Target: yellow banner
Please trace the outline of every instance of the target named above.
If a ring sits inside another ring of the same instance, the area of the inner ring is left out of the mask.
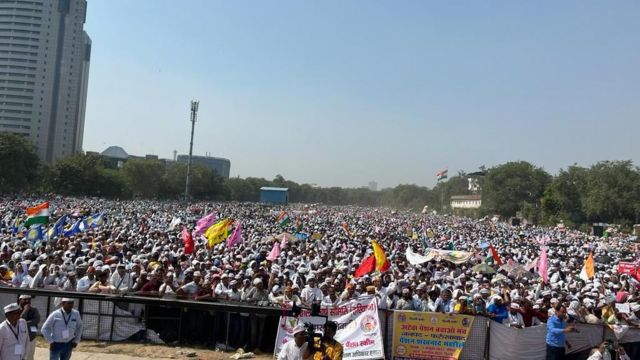
[[[458,359],[470,332],[473,322],[473,316],[423,312],[401,311],[394,311],[393,345],[393,356],[395,360],[411,360],[424,359],[445,360]]]

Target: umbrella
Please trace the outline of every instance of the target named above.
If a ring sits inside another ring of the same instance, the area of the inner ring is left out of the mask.
[[[532,278],[533,274],[521,266],[516,266],[510,271],[509,272],[509,276],[515,277],[516,279],[525,278]]]
[[[294,235],[284,232],[274,236],[269,236],[264,239],[268,242],[271,243],[275,241],[280,242],[284,239],[285,237],[287,242],[295,242],[298,240]]]
[[[287,241],[289,241],[294,242],[298,240],[294,235],[284,232],[275,236],[276,239],[281,240],[284,238],[282,237],[286,237]]]
[[[478,264],[472,267],[472,271],[479,273],[495,273],[496,271],[490,266],[484,263],[480,263],[482,264]]]
[[[507,277],[502,274],[497,274],[491,281],[491,283],[495,283],[499,281],[503,281],[507,280]]]
[[[517,265],[514,265],[506,263],[507,264],[502,265],[499,269],[499,270],[503,270],[507,272],[508,273],[512,271],[513,269],[517,267]]]

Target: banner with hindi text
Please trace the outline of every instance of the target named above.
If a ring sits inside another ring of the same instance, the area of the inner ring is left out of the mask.
[[[374,297],[367,297],[342,303],[337,306],[321,308],[321,314],[328,316],[328,320],[336,321],[338,329],[334,339],[342,344],[344,350],[343,359],[380,359],[384,358],[383,344],[376,300]],[[289,317],[281,317],[277,334],[274,355],[277,356],[282,346],[289,341],[293,341],[292,329],[299,323],[311,323],[315,325],[315,332],[321,333],[326,319],[322,317],[310,317],[308,310],[303,310],[299,318]]]
[[[392,353],[395,360],[411,360],[426,359],[443,360],[458,359],[468,337],[473,323],[474,316],[438,313],[403,311],[394,311],[393,346]]]

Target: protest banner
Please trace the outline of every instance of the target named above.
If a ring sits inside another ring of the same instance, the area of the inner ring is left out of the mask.
[[[402,311],[394,311],[393,347],[392,352],[395,360],[407,360],[428,359],[443,360],[458,359],[470,332],[473,321],[473,316],[437,313]]]
[[[274,355],[278,354],[282,346],[289,341],[293,341],[292,329],[299,323],[310,323],[314,325],[316,333],[321,333],[326,319],[337,322],[338,329],[334,339],[342,344],[344,349],[343,359],[384,359],[383,345],[376,299],[372,296],[342,303],[333,307],[321,307],[321,315],[328,317],[311,317],[309,311],[304,310],[298,318],[290,317],[281,317],[277,334]]]

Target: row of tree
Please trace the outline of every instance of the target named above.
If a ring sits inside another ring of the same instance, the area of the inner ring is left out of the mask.
[[[381,206],[401,209],[422,210],[426,204],[431,211],[446,212],[451,210],[448,206],[451,196],[472,194],[467,185],[469,176],[476,177],[481,188],[482,206],[474,215],[499,215],[510,218],[519,214],[536,223],[554,224],[562,221],[569,226],[601,221],[624,224],[638,223],[640,212],[640,170],[629,161],[608,161],[598,163],[588,168],[572,165],[554,177],[541,168],[523,161],[499,165],[471,175],[461,172],[431,189],[415,185],[402,185],[373,192],[366,188],[325,188],[293,182],[279,175],[272,180],[251,177],[223,179],[210,169],[196,165],[192,167],[190,193],[196,199],[240,201],[258,201],[261,186],[287,187],[292,202],[340,205]],[[179,199],[184,192],[187,165],[146,159],[130,159],[120,168],[113,166],[98,155],[77,154],[59,161],[51,167],[40,162],[29,143],[23,138],[0,132],[0,193],[12,193],[23,191],[119,198],[133,197]]]

